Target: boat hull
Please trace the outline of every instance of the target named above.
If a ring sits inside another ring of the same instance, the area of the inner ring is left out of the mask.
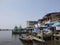
[[[32,40],[28,40],[24,38],[18,38],[22,41],[27,42],[32,42]]]
[[[12,34],[26,34],[28,32],[22,32],[16,31],[12,31]]]

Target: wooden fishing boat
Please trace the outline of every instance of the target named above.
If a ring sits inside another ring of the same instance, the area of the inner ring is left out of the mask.
[[[25,36],[21,36],[19,39],[23,41],[30,42],[32,41],[32,37],[30,36],[23,35]]]

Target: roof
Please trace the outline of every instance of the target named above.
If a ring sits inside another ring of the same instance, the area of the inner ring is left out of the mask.
[[[60,12],[51,12],[53,13],[49,13],[46,15],[44,16],[49,16],[53,14],[60,14]]]

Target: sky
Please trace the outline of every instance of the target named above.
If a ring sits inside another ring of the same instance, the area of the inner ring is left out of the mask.
[[[37,20],[42,18],[42,17],[48,13],[55,12],[60,12],[60,0],[0,0],[0,28],[3,29],[7,29],[5,28],[12,29],[15,27],[13,26],[18,26],[18,28],[21,24],[23,26],[21,27],[26,27],[26,21],[32,20],[36,20],[37,22]]]

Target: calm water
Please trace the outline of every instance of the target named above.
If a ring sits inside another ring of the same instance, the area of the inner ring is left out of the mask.
[[[56,41],[47,41],[44,43],[33,41],[33,43],[30,43],[24,42],[20,40],[19,39],[20,36],[18,35],[12,35],[12,32],[10,31],[0,31],[0,45],[60,45],[60,40]]]

